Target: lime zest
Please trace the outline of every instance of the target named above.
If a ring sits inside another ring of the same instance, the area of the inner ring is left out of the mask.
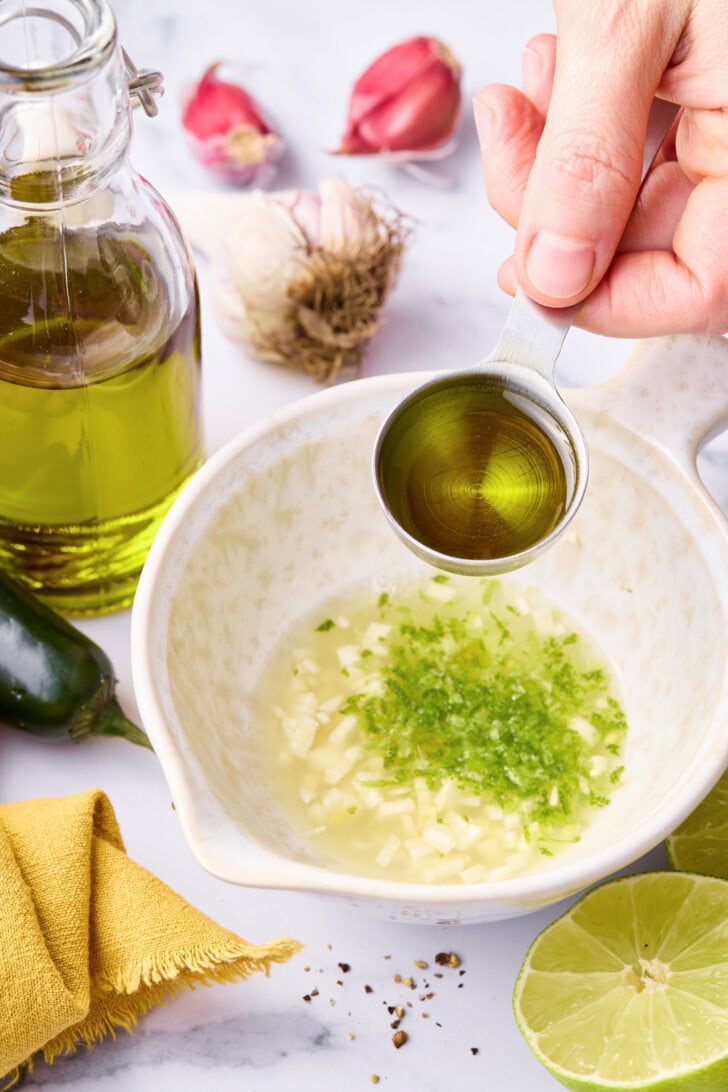
[[[612,741],[626,732],[625,713],[609,692],[606,670],[583,665],[579,658],[581,643],[577,633],[542,636],[532,627],[516,639],[500,613],[488,607],[481,616],[484,624],[476,628],[471,611],[453,615],[434,613],[424,621],[415,618],[409,608],[383,604],[384,615],[392,616],[392,629],[376,666],[381,683],[378,693],[356,692],[341,705],[341,715],[355,715],[367,748],[381,753],[387,777],[367,784],[410,784],[420,776],[431,789],[447,779],[524,816],[524,821],[567,827],[584,803],[596,808],[608,805],[609,793],[622,777],[623,766],[595,775],[591,765],[595,747],[570,727],[573,717],[585,717],[595,730],[602,749],[619,756],[619,744]]]

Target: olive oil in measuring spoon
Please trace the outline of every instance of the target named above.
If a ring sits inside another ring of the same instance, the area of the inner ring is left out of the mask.
[[[379,463],[379,487],[392,515],[406,533],[430,549],[447,556],[468,559],[503,558],[518,554],[544,539],[563,519],[569,496],[567,472],[544,416],[543,428],[534,418],[534,403],[528,402],[528,413],[519,407],[520,395],[500,385],[465,376],[457,383],[434,389],[431,395],[404,405],[385,438]],[[437,399],[436,412],[429,399]]]

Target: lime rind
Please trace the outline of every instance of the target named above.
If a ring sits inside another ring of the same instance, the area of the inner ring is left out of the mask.
[[[545,928],[530,946],[514,988],[513,1003],[516,1021],[533,1054],[563,1086],[576,1090],[622,1089],[647,1092],[724,1092],[728,1087],[728,881],[693,873],[645,873],[610,881],[583,895],[565,914]]]

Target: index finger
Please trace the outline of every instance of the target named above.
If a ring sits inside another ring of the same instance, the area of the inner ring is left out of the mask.
[[[516,264],[520,282],[532,298],[555,307],[576,303],[594,290],[609,266],[638,194],[647,119],[652,98],[684,27],[683,4],[664,5],[642,1],[619,5],[612,0],[600,6],[598,21],[593,6],[570,1],[559,6],[560,24],[553,91],[543,133],[524,196],[516,243]]]

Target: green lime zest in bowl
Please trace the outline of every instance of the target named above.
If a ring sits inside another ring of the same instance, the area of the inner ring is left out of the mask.
[[[380,608],[381,619],[394,623],[385,644],[386,656],[373,665],[380,678],[379,693],[356,692],[345,702],[341,713],[354,714],[370,748],[381,752],[387,776],[373,784],[408,784],[422,777],[430,787],[451,778],[462,788],[487,796],[506,809],[526,807],[528,820],[551,825],[571,820],[576,810],[584,805],[604,806],[610,790],[620,779],[622,768],[595,756],[600,749],[617,756],[627,726],[623,709],[610,692],[606,669],[589,663],[577,632],[544,635],[513,605],[454,614],[437,610],[425,621],[418,621],[414,609],[386,601]]]
[[[287,811],[314,852],[368,874],[428,883],[498,881],[549,866],[545,859],[574,844],[620,782],[623,770],[621,752],[627,726],[606,660],[587,635],[537,590],[504,582],[438,575],[381,586],[366,584],[335,596],[287,637],[261,681],[259,708],[269,710],[270,730],[265,733],[272,776]]]

